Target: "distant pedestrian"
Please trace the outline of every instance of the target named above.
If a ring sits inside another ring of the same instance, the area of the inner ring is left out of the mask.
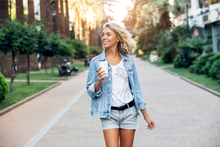
[[[153,130],[155,126],[154,120],[151,120],[147,113],[146,108],[146,104],[143,100],[143,97],[135,65],[133,59],[127,55],[133,51],[136,47],[136,42],[132,38],[131,34],[125,29],[117,24],[113,22],[108,22],[103,25],[102,40],[104,50],[101,54],[93,58],[90,62],[90,66],[86,86],[88,94],[91,98],[91,115],[95,116],[100,118],[101,122],[106,145],[108,147],[132,147],[134,138],[135,131],[138,127],[138,123],[137,118],[140,113],[139,110],[141,111],[145,119],[148,124],[147,129]],[[101,61],[107,61],[106,65],[107,65],[106,71],[104,71],[104,66],[99,68],[99,64],[104,63]]]

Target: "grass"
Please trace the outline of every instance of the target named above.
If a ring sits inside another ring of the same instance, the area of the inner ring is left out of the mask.
[[[157,61],[159,62],[150,62],[150,63],[160,67],[163,66],[173,65],[173,63],[165,63],[161,61]]]
[[[85,67],[83,61],[82,63],[74,64],[70,65],[73,67],[77,66],[79,70],[79,72],[89,68],[90,67]],[[54,67],[54,72],[58,72],[58,68],[56,67]],[[48,68],[47,71],[47,72],[51,72],[52,70],[52,68]],[[40,69],[41,72],[44,72],[46,70],[44,69]]]
[[[159,67],[164,66],[174,65],[172,64],[174,63],[165,63],[161,61],[153,62],[152,62],[148,59],[144,59],[146,60],[142,59],[143,60],[155,65]]]
[[[13,93],[9,93],[7,94],[5,99],[0,103],[0,110],[2,110],[22,100],[42,90],[47,88],[52,85],[56,84],[58,82],[32,82],[31,81],[30,86],[26,86],[26,82],[14,82],[13,85],[13,89],[14,89]],[[8,85],[10,85],[10,82],[8,82]]]
[[[218,81],[206,76],[207,75],[202,75],[194,74],[196,75],[193,75],[183,76],[188,79],[204,86],[220,93],[220,83],[219,85]]]
[[[46,76],[45,73],[30,73],[30,79],[66,79],[69,77],[65,76],[61,76],[63,77],[57,76],[60,74],[57,72],[53,73],[53,74],[49,72],[48,71]],[[26,73],[18,73],[18,74],[15,79],[26,79]],[[77,73],[71,73],[71,75],[75,75]]]
[[[180,68],[169,67],[165,68],[165,69],[170,71],[179,75],[183,75],[186,78],[190,80],[206,87],[213,90],[219,92],[220,94],[220,83],[219,85],[218,81],[206,76],[207,75],[192,74],[194,75],[188,75],[186,74],[190,74],[188,68]]]
[[[190,74],[188,68],[178,68],[170,67],[166,67],[165,69],[170,71],[179,75]]]

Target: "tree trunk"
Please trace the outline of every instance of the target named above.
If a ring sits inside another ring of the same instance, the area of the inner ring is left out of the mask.
[[[59,9],[58,0],[54,0],[54,8],[56,12],[55,19],[55,31],[58,32],[60,31],[60,20]]]
[[[45,75],[47,75],[47,64],[45,64]],[[49,62],[48,61],[48,57],[46,55],[46,59],[45,63]]]
[[[28,23],[31,24],[35,22],[35,18],[34,9],[34,4],[33,0],[28,0]]]
[[[8,6],[8,0],[1,0],[0,8],[0,12],[1,16],[0,14],[0,19],[3,19],[8,20],[9,19]],[[0,20],[0,23],[2,23],[2,20]]]
[[[65,5],[66,3],[66,36],[70,38],[70,34],[69,25],[69,13],[68,0],[64,0],[66,1]]]
[[[45,26],[46,30],[47,28],[47,33],[49,34],[53,33],[52,17],[51,11],[51,7],[50,0],[46,0],[46,19],[45,23],[46,21]]]
[[[52,73],[54,73],[54,67],[58,58],[58,56],[56,56],[56,57],[53,64],[52,69]]]
[[[60,14],[60,24],[61,22],[60,27],[60,31],[61,29],[60,34],[62,34],[66,35],[65,22],[64,14],[63,5],[63,0],[60,0],[61,13]]]
[[[12,51],[12,68],[11,66],[12,70],[11,79],[10,87],[10,91],[8,92],[13,92],[13,82],[15,78],[15,53],[16,52]]]
[[[22,25],[24,22],[24,11],[23,4],[23,0],[16,0],[16,18],[21,21]]]
[[[167,4],[164,4],[164,13],[162,14],[163,26],[163,32],[165,32],[168,28],[168,17]]]
[[[46,4],[45,0],[40,0],[40,13],[41,21],[45,26],[43,27],[46,27]],[[43,28],[42,27],[42,29],[43,29]]]
[[[27,66],[27,70],[26,74],[27,78],[27,84],[25,85],[30,85],[29,71],[29,54],[27,54],[27,63],[28,61]]]

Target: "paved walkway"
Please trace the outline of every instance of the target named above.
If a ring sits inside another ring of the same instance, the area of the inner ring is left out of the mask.
[[[139,129],[137,129],[134,147],[220,147],[220,98],[211,94],[180,79],[166,72],[161,69],[139,59],[135,59],[136,64],[143,93],[144,99],[147,103],[147,110],[151,118],[156,122],[156,128],[152,131],[146,129],[147,125],[142,116],[139,119]],[[64,82],[59,86],[48,92],[4,115],[0,119],[0,147],[18,147],[26,145],[35,145],[35,147],[105,147],[104,139],[102,135],[101,126],[99,118],[90,117],[90,99],[85,91],[85,87],[88,70],[79,75],[69,80]]]

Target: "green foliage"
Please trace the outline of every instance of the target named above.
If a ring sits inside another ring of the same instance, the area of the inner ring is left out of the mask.
[[[164,52],[161,56],[161,60],[165,63],[172,63],[173,62],[172,55],[172,50],[171,50],[167,52]]]
[[[101,54],[103,50],[101,50],[103,49],[97,46],[90,46],[89,49],[89,54],[93,54],[97,55]]]
[[[76,52],[73,46],[72,40],[68,38],[66,39],[61,41],[60,48],[60,50],[59,55],[62,56],[71,56]]]
[[[207,60],[207,61],[205,65],[202,69],[203,73],[207,75],[207,76],[211,76],[209,75],[209,71],[212,65],[216,60],[220,60],[220,54],[216,54],[212,56],[210,56]]]
[[[196,65],[191,65],[189,68],[189,72],[191,73],[195,73],[196,67]]]
[[[161,31],[161,26],[159,25],[153,29],[149,29],[148,27],[142,31],[139,35],[138,40],[139,48],[145,52],[147,54],[149,54],[151,50],[155,49],[156,48],[158,52],[158,53],[161,57],[162,61],[165,63],[171,63],[173,62],[175,57],[178,52],[178,45],[185,40],[186,40],[187,36],[187,26],[185,25],[176,27],[169,30],[164,31],[166,32]],[[190,33],[190,37],[197,26],[193,26],[190,30],[189,35]]]
[[[204,39],[200,38],[187,38],[186,40],[178,44],[180,59],[181,57],[183,67],[190,67],[188,66],[192,65],[193,61],[202,54],[203,50],[208,47],[212,45],[210,42],[210,40],[206,41]]]
[[[75,40],[72,40],[73,46],[76,51],[74,55],[74,57],[83,58],[87,56],[88,54],[88,47],[85,42],[77,40],[73,39]]]
[[[174,68],[180,68],[184,65],[182,65],[182,61],[180,55],[177,55],[174,60]]]
[[[9,90],[8,85],[4,77],[1,73],[0,71],[0,102],[5,99],[6,95],[7,94]]]
[[[198,59],[198,60],[195,65],[195,72],[198,74],[203,74],[203,70],[202,69],[205,65],[207,61],[208,58],[216,54],[214,53],[210,53],[208,54],[204,55],[206,56],[200,56]]]
[[[214,79],[220,80],[220,59],[219,59],[215,61],[212,65],[210,70],[209,71],[209,75]]]
[[[25,26],[20,23],[21,22],[15,21],[5,21],[3,25],[1,26],[0,43],[1,48],[2,52],[6,54],[7,53],[13,50],[14,51],[18,52],[20,54],[25,54],[23,55],[29,54],[29,55],[34,53],[37,50],[38,46],[37,37],[36,39],[37,34],[37,30],[31,26],[27,25]]]
[[[149,60],[149,55],[144,54],[146,55],[142,56],[142,60],[146,60],[144,61]]]
[[[46,32],[42,30],[41,29],[38,33],[38,48],[37,52],[41,55],[45,55],[45,53],[48,49],[50,52],[51,49],[49,43],[49,41],[46,36]]]

